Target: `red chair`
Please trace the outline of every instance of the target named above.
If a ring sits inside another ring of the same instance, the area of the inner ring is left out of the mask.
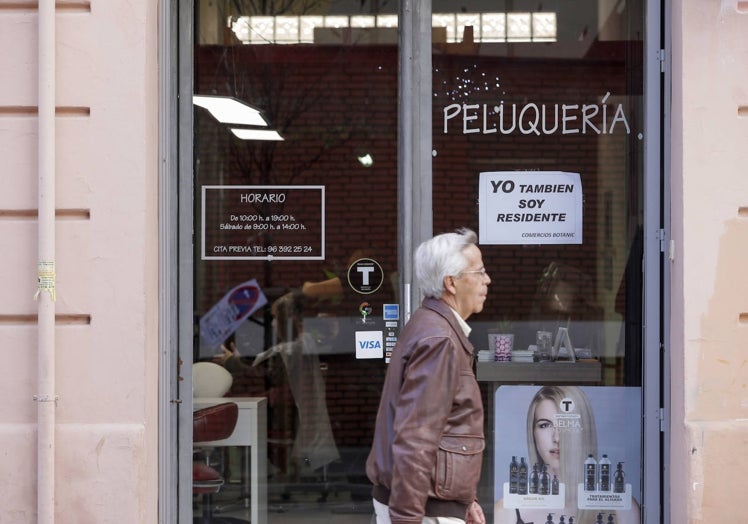
[[[238,405],[232,402],[227,402],[193,411],[193,443],[197,445],[204,442],[226,439],[232,434],[236,425],[238,414]],[[205,460],[193,460],[193,494],[203,494],[203,512],[201,520],[196,517],[195,521],[205,523],[212,522],[212,506],[211,495],[217,493],[225,481],[220,472],[210,466],[209,453],[205,453]]]

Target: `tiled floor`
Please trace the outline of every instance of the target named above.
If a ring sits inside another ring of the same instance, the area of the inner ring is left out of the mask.
[[[373,524],[373,506],[369,494],[371,486],[344,484],[340,485],[315,483],[297,484],[290,490],[285,489],[286,485],[278,484],[268,484],[268,524]],[[244,500],[240,498],[240,487],[235,484],[226,484],[216,499],[216,516],[228,516],[238,518],[245,522],[250,523],[249,509],[244,509]],[[488,502],[483,504],[487,522],[493,522],[492,505],[493,497],[485,490],[479,490],[479,499]],[[325,486],[331,488],[323,497]],[[200,508],[196,508],[195,516],[200,514]]]
[[[278,486],[268,486],[268,524],[371,524],[373,508],[370,498],[347,491],[336,491],[334,486],[324,495],[325,484],[312,484],[308,485],[296,485],[290,492],[286,492]],[[214,498],[214,516],[228,516],[250,521],[249,509],[244,508],[243,502],[239,497],[239,486],[224,485],[221,493]],[[201,509],[199,505],[195,510],[196,515],[200,515]]]

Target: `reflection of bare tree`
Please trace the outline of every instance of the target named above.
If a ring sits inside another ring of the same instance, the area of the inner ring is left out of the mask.
[[[288,171],[282,175],[284,180],[278,180],[279,172],[273,178],[273,183],[292,183],[303,173],[312,168],[325,154],[329,154],[349,140],[356,128],[363,124],[352,120],[343,125],[333,126],[320,122],[316,129],[309,128],[308,124],[301,128],[293,126],[302,120],[305,114],[322,104],[324,95],[321,89],[336,72],[325,69],[309,79],[307,87],[301,90],[292,77],[299,77],[292,69],[292,64],[267,63],[265,56],[267,48],[242,47],[234,50],[231,63],[226,62],[227,72],[234,81],[232,95],[260,107],[267,119],[289,143],[303,141],[305,154],[293,154],[294,163],[287,166]],[[240,173],[254,183],[266,184],[271,182],[271,173],[277,151],[282,144],[277,142],[243,141],[231,141],[231,158],[236,164],[236,172]],[[309,137],[308,132],[316,132]]]
[[[338,101],[339,111],[326,111],[331,120],[317,122],[315,126],[303,121],[305,116],[315,108],[324,107],[326,95],[325,87],[344,80],[340,75],[351,48],[344,46],[336,46],[334,55],[324,67],[306,68],[304,79],[299,78],[298,70],[310,48],[305,46],[277,46],[271,45],[251,46],[238,44],[234,40],[227,45],[203,47],[206,53],[213,56],[203,63],[196,61],[196,91],[205,94],[230,95],[249,103],[261,110],[270,123],[289,143],[304,139],[304,155],[292,150],[294,164],[285,164],[285,173],[273,173],[273,183],[290,183],[312,168],[324,156],[332,153],[355,137],[364,136],[367,125],[365,112],[358,109],[353,101]],[[244,183],[266,184],[270,182],[276,154],[282,145],[276,142],[246,141],[232,140],[229,144],[232,173],[240,173]],[[224,17],[253,14],[272,15],[321,13],[328,7],[330,2],[316,0],[292,1],[233,0]],[[340,119],[339,110],[344,110],[344,118]],[[317,59],[316,55],[308,57],[311,62]],[[294,56],[293,61],[287,61],[292,52]]]
[[[335,101],[335,109],[319,110],[329,104],[327,86],[335,86],[347,80],[344,67],[350,57],[353,46],[329,46],[325,55],[329,61],[314,68],[305,66],[320,59],[319,54],[311,46],[259,45],[240,45],[227,26],[227,21],[242,16],[262,16],[328,14],[332,4],[331,0],[228,0],[207,2],[203,0],[198,11],[198,28],[221,26],[224,38],[198,38],[200,44],[220,44],[207,47],[214,56],[204,63],[196,60],[196,91],[205,94],[230,95],[259,108],[273,127],[290,143],[304,140],[303,156],[296,147],[286,153],[283,143],[233,140],[229,143],[232,173],[240,173],[243,183],[266,184],[271,182],[271,174],[278,149],[284,149],[284,155],[293,154],[293,164],[285,163],[283,173],[272,173],[272,183],[292,183],[316,165],[321,158],[334,152],[352,139],[366,137],[368,126],[365,104],[353,99]],[[375,14],[380,8],[380,0],[355,0],[347,4]],[[330,120],[311,123],[303,119],[315,109]],[[304,77],[300,78],[298,70],[304,66]]]
[[[258,14],[271,15],[292,14],[296,15],[305,14],[326,14],[330,8],[332,0],[230,0],[230,4],[234,11],[234,14]],[[385,5],[390,3],[386,0],[383,3],[378,0],[358,0],[359,7],[363,10],[368,3],[370,12],[374,13],[379,11],[380,3]],[[349,2],[354,5],[357,2]]]
[[[198,36],[195,52],[195,93],[235,97],[259,109],[271,126],[285,138],[284,142],[237,140],[225,129],[204,132],[216,123],[197,118],[196,153],[198,184],[286,185],[318,183],[323,177],[319,166],[336,157],[337,169],[345,169],[345,161],[356,161],[352,154],[342,154],[365,140],[370,126],[368,96],[384,96],[380,93],[341,97],[339,87],[354,81],[352,64],[359,60],[360,51],[353,45],[242,45],[227,26],[229,18],[250,15],[282,15],[328,14],[332,2],[328,0],[214,0],[199,2],[196,24]],[[263,287],[273,287],[272,266],[268,262],[264,266]],[[266,216],[271,210],[266,205],[258,205],[254,212]],[[274,245],[269,232],[259,244]],[[363,9],[366,2],[352,1],[349,5]],[[276,205],[271,212],[278,213],[283,209]],[[338,95],[331,98],[330,91],[335,91]]]
[[[237,14],[270,15],[275,15],[292,14],[296,15],[326,12],[330,5],[330,0],[231,0],[231,4]],[[366,3],[361,0],[361,4]]]

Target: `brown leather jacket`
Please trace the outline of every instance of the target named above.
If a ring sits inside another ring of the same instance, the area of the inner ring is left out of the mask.
[[[394,349],[384,385],[377,418],[373,445],[366,464],[367,475],[374,485],[373,494],[375,499],[389,506],[392,524],[420,524],[423,516],[465,518],[467,506],[476,499],[484,446],[482,399],[472,366],[473,349],[449,306],[441,300],[426,298],[405,326]]]

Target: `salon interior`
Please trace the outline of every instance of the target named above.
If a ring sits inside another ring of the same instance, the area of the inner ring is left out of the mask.
[[[397,1],[371,0],[260,2],[239,0],[194,2],[193,110],[192,223],[183,225],[195,241],[189,286],[193,304],[192,384],[194,409],[192,507],[195,522],[310,523],[371,523],[371,486],[364,471],[388,357],[410,309],[412,273],[404,264],[412,255],[410,241],[419,212],[427,210],[433,234],[468,227],[485,239],[481,175],[522,173],[536,181],[562,173],[575,173],[581,200],[568,205],[579,212],[575,242],[496,240],[479,244],[491,283],[484,311],[470,318],[478,378],[485,399],[487,445],[479,496],[491,523],[505,465],[497,452],[496,392],[506,387],[563,383],[594,388],[641,389],[643,146],[639,133],[643,109],[643,9],[640,1],[428,1],[432,28],[429,66],[416,70],[422,91],[403,94],[402,38],[413,37]],[[428,144],[430,167],[410,177],[417,190],[404,184],[403,153],[412,129],[402,123],[415,99],[429,106],[427,133],[414,135]],[[497,338],[511,334],[510,357],[497,359]],[[539,206],[566,195],[528,195]],[[226,118],[213,104],[235,104]],[[628,476],[638,476],[635,457],[629,457]]]

